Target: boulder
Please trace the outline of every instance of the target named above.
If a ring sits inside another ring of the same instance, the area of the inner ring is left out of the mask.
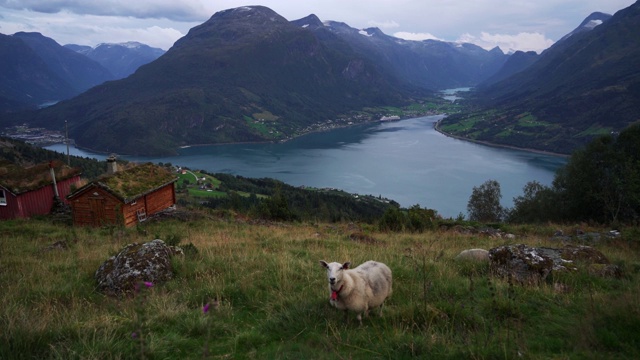
[[[598,250],[588,246],[567,246],[558,249],[541,247],[535,248],[522,244],[497,247],[489,250],[490,268],[493,274],[503,277],[508,277],[519,284],[537,284],[544,280],[554,271],[562,271],[577,270],[577,264],[591,265],[596,264],[609,264],[609,260]]]
[[[489,261],[489,251],[484,249],[466,249],[459,253],[455,258],[456,260],[463,261],[477,261],[482,262]]]
[[[99,267],[95,274],[98,290],[109,295],[118,295],[133,292],[137,284],[143,282],[149,282],[155,284],[164,282],[173,278],[173,272],[171,262],[171,257],[177,254],[183,254],[182,250],[178,247],[168,246],[160,239],[141,244],[137,243],[129,244],[116,255],[110,258]]]

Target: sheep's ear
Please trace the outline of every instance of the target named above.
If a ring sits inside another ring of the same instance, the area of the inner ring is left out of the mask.
[[[350,262],[345,262],[342,267],[344,270],[345,268],[345,270],[350,268],[351,264]]]
[[[319,262],[321,266],[325,267],[323,268],[328,268],[328,265],[326,261],[322,260],[319,261]]]

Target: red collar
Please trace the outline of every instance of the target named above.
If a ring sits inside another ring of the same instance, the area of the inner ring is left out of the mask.
[[[342,284],[342,286],[337,290],[332,290],[331,296],[331,300],[337,300],[339,294],[343,288],[344,284]]]

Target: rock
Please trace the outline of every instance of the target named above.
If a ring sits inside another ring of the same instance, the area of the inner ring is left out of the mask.
[[[43,249],[44,252],[47,252],[56,250],[63,251],[68,250],[69,246],[66,241],[62,240],[60,241],[58,241],[51,245],[50,245]]]
[[[136,243],[128,245],[117,254],[106,261],[99,267],[95,274],[98,290],[109,295],[120,295],[124,293],[132,292],[137,284],[141,282],[149,282],[156,284],[170,280],[173,276],[171,261],[172,256],[178,254],[184,254],[180,248],[168,246],[160,238],[149,242],[141,244]]]
[[[620,266],[613,264],[592,264],[587,268],[590,274],[602,277],[619,279],[623,277],[623,272]]]
[[[478,261],[480,262],[489,261],[489,251],[484,249],[467,249],[459,253],[455,258],[456,260],[469,261]]]
[[[598,250],[588,246],[567,246],[559,249],[542,247],[538,248],[529,247],[523,244],[517,245],[501,246],[489,250],[490,268],[494,274],[504,277],[510,277],[516,282],[523,284],[537,284],[544,280],[554,271],[573,271],[578,270],[577,264],[584,264],[588,266],[595,264],[609,265],[609,260]],[[616,270],[610,269],[602,272],[615,276]]]
[[[490,268],[495,275],[503,277],[508,277],[521,284],[537,284],[546,279],[553,269],[554,260],[534,249],[523,244],[515,245],[502,246],[495,248],[489,250]]]

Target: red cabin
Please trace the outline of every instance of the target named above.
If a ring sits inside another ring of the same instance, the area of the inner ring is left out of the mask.
[[[60,161],[53,161],[24,168],[4,160],[0,165],[0,219],[27,218],[32,216],[49,214],[53,206],[55,197],[67,204],[66,196],[71,193],[71,187],[80,182],[80,170],[69,167]]]

